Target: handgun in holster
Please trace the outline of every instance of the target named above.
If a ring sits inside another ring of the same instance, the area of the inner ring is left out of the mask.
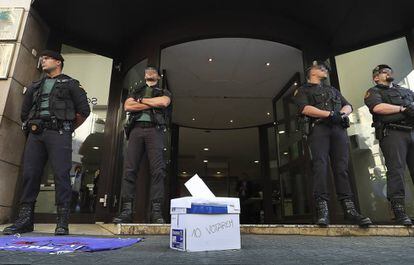
[[[375,128],[375,138],[380,141],[387,135],[387,132],[385,124],[381,122],[373,122],[371,126]]]
[[[29,132],[34,134],[38,134],[42,133],[44,128],[43,127],[43,121],[40,119],[32,119],[27,122],[27,127]]]
[[[129,136],[131,132],[134,127],[135,123],[135,119],[134,115],[129,114],[126,122],[124,125],[124,132],[126,136],[127,141],[129,138]]]

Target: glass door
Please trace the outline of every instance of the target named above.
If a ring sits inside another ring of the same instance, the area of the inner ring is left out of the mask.
[[[274,128],[270,131],[275,139],[276,145],[274,149],[270,148],[269,154],[270,160],[269,164],[271,175],[273,208],[276,215],[281,222],[298,223],[312,222],[312,198],[310,172],[310,159],[307,144],[298,128],[298,122],[297,109],[292,101],[292,97],[300,82],[300,76],[298,72],[290,80],[277,96],[273,99],[274,119]]]

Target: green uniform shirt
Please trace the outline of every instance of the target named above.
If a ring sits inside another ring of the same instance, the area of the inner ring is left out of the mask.
[[[44,82],[41,89],[40,109],[40,117],[50,117],[49,104],[50,93],[56,81],[56,79],[50,78],[46,78]]]
[[[151,122],[151,118],[149,114],[145,111],[144,110],[141,116],[137,121]],[[152,90],[154,89],[148,86],[146,86],[145,91],[143,98],[151,98],[152,94]]]

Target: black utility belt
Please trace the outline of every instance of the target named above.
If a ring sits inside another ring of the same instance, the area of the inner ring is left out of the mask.
[[[157,127],[157,124],[151,122],[143,121],[136,121],[134,126],[136,127],[145,128],[150,128]]]
[[[386,125],[385,128],[390,129],[403,131],[407,131],[408,132],[413,130],[414,129],[414,125],[401,124],[395,123],[390,123]]]
[[[72,132],[73,130],[73,123],[70,121],[63,121],[54,119],[50,120],[36,119],[31,119],[33,120],[29,120],[25,126],[23,126],[23,130],[26,130],[34,134],[39,134],[43,132],[45,130],[53,130],[63,132],[63,131],[68,132]]]

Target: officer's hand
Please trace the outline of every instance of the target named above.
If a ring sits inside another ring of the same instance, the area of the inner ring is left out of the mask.
[[[405,106],[405,110],[402,112],[406,115],[410,117],[414,117],[414,102],[410,104]]]
[[[329,116],[328,118],[331,123],[334,124],[341,124],[342,120],[342,114],[338,111],[332,111]]]
[[[350,120],[348,116],[344,115],[342,117],[341,126],[346,129],[347,128],[351,127],[350,126]]]

